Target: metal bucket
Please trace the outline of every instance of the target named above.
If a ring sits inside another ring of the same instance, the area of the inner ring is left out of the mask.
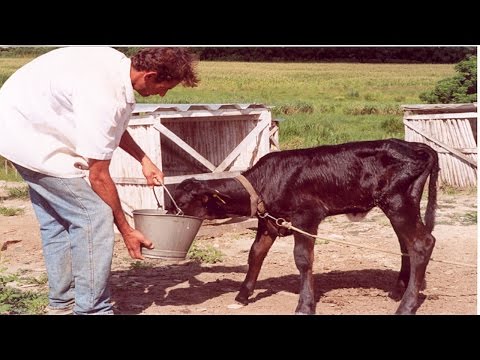
[[[155,248],[151,250],[142,247],[142,254],[146,257],[179,260],[185,259],[188,251],[195,237],[198,232],[203,220],[200,218],[190,216],[166,214],[164,210],[158,209],[142,209],[133,211],[134,226],[153,242]]]

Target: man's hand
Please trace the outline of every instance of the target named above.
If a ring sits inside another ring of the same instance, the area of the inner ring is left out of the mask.
[[[154,247],[153,243],[149,240],[138,230],[132,229],[132,231],[126,234],[122,234],[124,241],[130,256],[134,259],[139,259],[143,260],[144,258],[142,255],[141,247],[145,247],[148,249],[153,249]]]
[[[142,161],[142,171],[147,181],[147,185],[151,187],[158,186],[162,185],[164,180],[164,175],[162,171],[147,157],[146,158],[146,155]]]

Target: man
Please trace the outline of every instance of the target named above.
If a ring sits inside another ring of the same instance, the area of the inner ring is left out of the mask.
[[[142,96],[163,95],[178,84],[193,87],[198,83],[193,55],[185,48],[153,48],[141,50],[130,59],[115,49],[103,47],[68,47],[53,50],[35,59],[16,71],[5,83],[0,90],[0,155],[10,160],[29,186],[30,197],[39,223],[49,285],[49,308],[52,312],[73,309],[74,314],[113,314],[108,285],[114,244],[113,221],[119,229],[131,258],[143,260],[141,247],[153,248],[153,243],[128,224],[124,215],[115,185],[109,173],[109,166],[114,150],[119,146],[141,163],[143,173],[149,186],[160,185],[164,175],[135,142],[126,129],[135,104],[134,89]],[[89,170],[89,186],[83,170]]]

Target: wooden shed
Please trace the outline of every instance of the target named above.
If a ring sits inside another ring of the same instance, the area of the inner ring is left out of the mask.
[[[429,145],[438,152],[440,165],[440,183],[460,187],[469,187],[477,185],[477,103],[469,104],[439,104],[405,105],[401,106],[404,112],[403,120],[405,127],[405,140],[424,143]]]
[[[271,111],[266,105],[258,104],[137,104],[129,124],[128,131],[141,147],[164,173],[166,186],[171,192],[177,184],[187,178],[206,179],[233,177],[252,166],[265,154],[278,145],[278,130],[276,122],[272,122]],[[116,184],[125,213],[131,217],[132,210],[158,208],[152,189],[147,186],[139,163],[121,149],[117,149],[112,159],[110,169],[113,180]],[[161,206],[165,207],[170,201],[161,188],[155,188]]]

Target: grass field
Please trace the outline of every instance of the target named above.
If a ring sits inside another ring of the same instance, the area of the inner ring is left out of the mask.
[[[280,126],[280,144],[283,149],[297,148],[359,140],[380,139],[391,137],[403,138],[402,112],[399,105],[420,103],[419,94],[424,91],[432,89],[437,81],[454,74],[454,64],[374,64],[336,63],[268,63],[224,62],[201,62],[198,67],[201,83],[197,88],[184,88],[180,86],[171,90],[163,99],[156,95],[145,99],[137,95],[137,102],[156,103],[263,103],[273,107],[274,118],[283,119]],[[0,85],[4,82],[13,71],[32,58],[0,58]]]
[[[432,89],[437,81],[454,74],[454,65],[422,64],[362,64],[340,63],[252,63],[230,62],[204,62],[199,64],[199,73],[202,81],[198,87],[193,89],[180,87],[174,88],[162,99],[157,96],[146,98],[137,98],[138,102],[197,103],[263,103],[274,107],[273,116],[284,120],[280,126],[280,144],[283,149],[297,148],[359,140],[380,139],[391,137],[403,138],[404,134],[400,105],[420,103],[419,94],[424,91]]]

